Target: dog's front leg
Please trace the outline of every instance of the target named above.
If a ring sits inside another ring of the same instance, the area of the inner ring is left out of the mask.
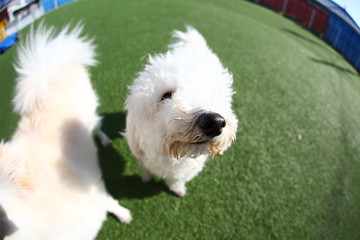
[[[131,222],[132,220],[131,212],[127,209],[119,205],[118,201],[117,201],[110,196],[107,196],[106,203],[107,211],[110,213],[114,214],[114,215],[120,222],[125,223],[127,224]]]
[[[139,160],[138,163],[139,166],[143,172],[142,175],[142,181],[144,182],[148,182],[152,179],[152,175],[151,174],[146,168],[142,162],[142,160]]]
[[[116,199],[115,199],[106,192],[105,187],[102,183],[98,185],[91,188],[92,195],[97,199],[107,212],[113,214],[120,222],[129,224],[132,220],[131,211],[121,206]]]
[[[187,188],[186,190],[185,182],[179,180],[171,179],[170,180],[169,178],[165,180],[167,185],[171,191],[172,191],[177,195],[180,197],[185,197]]]

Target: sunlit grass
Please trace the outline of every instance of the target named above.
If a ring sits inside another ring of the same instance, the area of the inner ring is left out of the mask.
[[[103,129],[113,139],[112,146],[108,148],[99,147],[99,157],[107,186],[111,194],[132,211],[134,221],[129,225],[120,224],[110,216],[98,235],[98,240],[105,239],[360,239],[360,173],[360,79],[353,68],[337,53],[324,43],[306,30],[278,14],[248,2],[239,0],[220,1],[190,0],[113,1],[79,0],[44,16],[46,24],[60,27],[71,21],[75,22],[82,20],[85,25],[85,31],[98,45],[98,66],[91,69],[93,83],[101,102],[98,112],[104,116]],[[187,196],[182,200],[168,191],[163,182],[157,179],[149,183],[142,183],[136,160],[130,151],[125,140],[117,133],[124,129],[126,114],[123,109],[128,86],[146,62],[148,54],[165,52],[173,29],[184,30],[187,24],[194,26],[204,35],[210,46],[234,76],[234,88],[237,93],[234,97],[233,106],[239,120],[237,140],[225,154],[209,160],[205,169],[188,186]],[[1,89],[2,103],[0,107],[1,135],[2,139],[9,139],[15,129],[18,118],[12,111],[11,100],[13,92],[15,73],[11,65],[14,60],[16,46],[0,57]],[[27,28],[19,34],[26,34]]]

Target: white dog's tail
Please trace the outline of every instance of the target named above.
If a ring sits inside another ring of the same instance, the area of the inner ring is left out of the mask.
[[[171,49],[175,49],[181,47],[192,48],[190,49],[197,50],[208,50],[208,47],[205,39],[204,38],[197,30],[190,26],[186,26],[186,32],[182,32],[177,30],[173,32],[172,36],[176,40],[168,46]]]
[[[45,28],[42,23],[35,31],[31,28],[30,33],[25,42],[19,47],[18,54],[18,60],[15,68],[18,74],[16,81],[15,97],[13,99],[15,111],[21,115],[33,112],[39,105],[43,101],[47,98],[49,86],[53,83],[62,80],[57,77],[63,72],[75,65],[91,66],[96,64],[95,55],[95,47],[90,39],[80,36],[82,31],[82,26],[78,25],[70,31],[69,26],[64,28],[60,33],[56,34],[54,28]]]

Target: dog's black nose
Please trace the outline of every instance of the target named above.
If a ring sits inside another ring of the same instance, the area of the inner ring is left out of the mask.
[[[224,118],[219,114],[218,113],[208,112],[209,113],[204,113],[199,116],[198,119],[198,125],[202,131],[205,136],[212,138],[221,134],[222,133],[222,129],[226,126],[226,122]]]

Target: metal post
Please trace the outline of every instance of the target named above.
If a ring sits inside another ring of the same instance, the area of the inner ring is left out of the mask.
[[[284,0],[281,12],[284,13],[285,13],[287,5],[287,0]]]
[[[338,30],[334,43],[334,45],[335,47],[338,41],[342,30],[340,26],[338,29]]]
[[[312,11],[308,25],[308,29],[311,29],[314,18],[315,17],[316,11],[315,9],[312,9]]]

